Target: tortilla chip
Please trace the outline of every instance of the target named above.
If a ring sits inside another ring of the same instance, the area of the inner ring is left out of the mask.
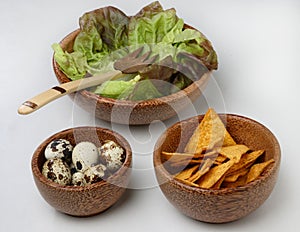
[[[208,151],[204,153],[203,154],[203,158],[207,158],[210,157],[215,156],[219,153],[218,152],[217,150],[211,150],[209,151]]]
[[[202,158],[205,159],[209,159],[207,158],[214,159],[218,156],[218,152],[215,150],[211,150],[211,151],[204,153]]]
[[[194,187],[200,187],[198,185],[187,180],[185,180],[179,179],[179,180],[188,185]]]
[[[237,171],[238,172],[233,173],[230,175],[226,175],[225,179],[224,180],[224,181],[229,182],[233,182],[237,181],[238,178],[245,175],[249,172],[249,169],[241,169]]]
[[[187,153],[171,152],[166,152],[164,151],[160,154],[162,154],[162,160],[164,161],[168,161],[166,160],[172,159],[171,161],[177,162],[176,161],[177,159],[181,160],[182,159],[196,159],[203,158],[205,155],[205,153]]]
[[[275,162],[274,159],[271,159],[265,162],[256,164],[252,166],[247,176],[246,184],[247,183],[251,182],[258,178],[261,174],[270,164]]]
[[[215,160],[216,163],[223,163],[226,159],[227,161],[227,157],[226,157],[222,155],[218,155]]]
[[[183,160],[175,162],[171,162],[169,163],[170,167],[178,168],[180,167],[184,168],[190,165],[197,164],[201,164],[202,162],[202,158],[201,160],[197,160],[191,159],[193,160]]]
[[[222,162],[219,162],[215,160],[214,163],[215,166],[217,166],[222,164]]]
[[[243,154],[244,154],[250,149],[247,146],[243,145],[234,145],[232,146],[222,147],[220,151],[220,155],[221,154],[226,157],[232,160],[235,160],[235,163],[238,163],[240,160]]]
[[[228,158],[223,156],[223,155],[218,154],[218,149],[215,149],[209,152],[204,154],[203,159],[204,160],[209,159],[214,160],[215,165],[216,164],[220,164],[224,162],[224,161]]]
[[[187,169],[186,169],[178,173],[175,177],[178,179],[185,180],[191,177],[196,170],[199,169],[199,165],[196,165],[191,168]]]
[[[264,153],[264,150],[258,150],[256,151],[252,151],[254,152],[244,154],[241,158],[239,162],[240,163],[236,163],[228,170],[227,175],[229,175],[243,168],[247,168],[250,165],[259,157]]]
[[[206,161],[205,159],[201,165],[200,164],[199,170],[188,179],[190,182],[194,182],[201,178],[201,177],[209,171],[214,162],[214,161],[210,159],[206,159]]]
[[[262,159],[257,159],[264,154],[264,150],[251,151],[247,146],[236,143],[226,129],[222,121],[213,109],[209,109],[189,140],[185,148],[183,153],[177,152],[162,152],[162,161],[166,161],[168,167],[176,168],[171,173],[179,172],[173,177],[190,186],[205,188],[209,189],[232,188],[244,185],[258,178],[269,165],[275,161],[272,159],[263,163],[260,163]]]
[[[161,153],[162,161],[167,163],[168,164],[173,167],[180,167],[182,166],[186,167],[190,162],[193,158],[194,157],[193,154],[187,154],[175,153],[163,152]]]
[[[236,180],[238,181],[233,182],[229,182],[223,181],[222,186],[220,187],[229,188],[233,188],[243,186],[246,184],[247,176],[248,175],[245,175],[240,177]]]
[[[220,180],[227,171],[231,168],[234,163],[234,161],[230,160],[229,161],[220,165],[214,167],[200,179],[199,183],[196,183],[200,186],[198,187],[206,188],[210,188]]]
[[[167,161],[171,159],[171,161],[176,162],[176,161],[186,159],[190,159],[194,158],[194,154],[186,153],[178,153],[162,152],[162,159],[163,161]]]
[[[213,109],[209,109],[206,113],[203,119],[194,132],[188,143],[185,148],[185,152],[190,153],[198,153],[199,151],[203,151],[203,149],[211,149],[216,146],[228,146],[235,145],[236,143],[227,131],[223,123],[217,114]]]
[[[220,189],[223,182],[225,178],[225,175],[223,175],[223,177],[219,180],[217,180],[219,181],[215,183],[212,187],[212,189]]]
[[[203,160],[208,158],[215,159],[218,155],[218,153],[214,150],[207,153],[197,153],[193,154],[189,153],[165,152],[164,151],[161,153],[163,162],[168,162],[168,166],[169,165],[172,167],[185,167],[189,165],[196,164],[200,164],[204,161]],[[223,158],[219,157],[217,161],[221,161],[222,162]]]

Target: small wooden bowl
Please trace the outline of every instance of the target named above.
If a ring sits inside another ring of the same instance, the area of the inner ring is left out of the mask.
[[[228,131],[237,143],[244,144],[254,150],[263,149],[266,151],[264,159],[267,160],[273,158],[275,163],[265,170],[262,176],[252,182],[241,187],[212,190],[189,186],[173,178],[170,170],[162,163],[161,156],[161,151],[174,152],[183,150],[194,130],[203,118],[203,115],[191,118],[177,123],[166,130],[158,140],[155,146],[154,155],[154,163],[157,180],[164,195],[176,208],[184,214],[190,217],[204,222],[215,223],[221,223],[230,222],[241,218],[247,215],[259,207],[270,195],[276,182],[280,164],[281,153],[279,144],[274,135],[263,125],[251,119],[241,116],[229,114],[227,115],[219,115],[225,124]]]
[[[98,118],[103,120],[122,124],[137,125],[149,124],[156,120],[165,120],[174,116],[180,111],[189,105],[202,95],[202,93],[208,82],[211,72],[208,71],[197,81],[193,83],[183,90],[173,94],[159,98],[142,101],[138,101],[118,100],[110,98],[102,97],[87,90],[85,90],[75,93],[69,95],[81,108],[93,114]],[[64,51],[72,52],[74,41],[81,29],[77,29],[61,40],[60,44]],[[53,66],[54,72],[58,80],[62,84],[71,81],[60,69],[53,57]]]
[[[126,140],[120,135],[107,129],[91,127],[78,127],[69,129],[56,133],[41,143],[34,153],[31,162],[33,176],[36,185],[43,198],[53,207],[57,210],[64,213],[75,216],[89,216],[97,214],[107,209],[116,203],[124,193],[129,182],[131,170],[132,154],[130,146]],[[42,166],[46,160],[44,156],[44,151],[47,145],[52,141],[59,138],[69,140],[74,145],[83,141],[88,141],[92,142],[98,146],[105,140],[113,140],[125,149],[126,155],[125,161],[119,170],[105,180],[86,186],[63,186],[49,180],[42,174]]]

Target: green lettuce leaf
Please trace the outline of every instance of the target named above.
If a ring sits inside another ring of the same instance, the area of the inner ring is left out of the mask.
[[[114,69],[114,62],[134,50],[142,46],[145,48],[143,52],[151,51],[151,56],[158,55],[157,64],[152,64],[145,69],[140,71],[138,77],[143,78],[139,82],[133,77],[110,81],[104,83],[96,88],[90,90],[100,95],[113,98],[132,100],[140,100],[153,98],[172,93],[187,86],[193,81],[197,80],[207,70],[217,69],[218,63],[216,53],[211,44],[204,35],[200,32],[191,28],[186,28],[183,20],[177,17],[175,9],[164,10],[159,2],[155,1],[144,7],[135,15],[131,17],[126,16],[123,12],[114,7],[104,7],[84,14],[79,18],[80,31],[74,42],[73,52],[64,52],[61,48],[59,44],[53,44],[54,58],[59,65],[61,70],[71,79],[74,80],[87,76],[106,72]],[[170,87],[172,83],[174,87]],[[161,84],[164,82],[168,84]]]
[[[96,33],[98,33],[98,39],[100,36],[103,41],[99,43],[103,43],[111,50],[115,50],[122,47],[127,46],[127,29],[129,21],[129,17],[125,15],[122,11],[114,7],[109,6],[102,8],[86,13],[80,17],[79,21],[81,32],[87,33],[88,35],[92,36]],[[99,46],[97,41],[92,40],[93,44],[92,49],[102,51],[102,45]]]
[[[176,57],[178,53],[183,52],[189,53],[194,55],[202,61],[206,65],[209,70],[213,69],[217,69],[217,56],[210,43],[204,35],[195,29],[190,28],[186,28],[183,20],[178,18],[174,9],[164,10],[158,2],[154,2],[143,8],[137,15],[131,17],[128,28],[128,45],[133,46],[133,50],[140,44],[147,45],[151,50],[153,55],[159,54],[160,60],[161,60],[171,55],[176,63]]]
[[[175,9],[170,9],[163,11],[160,5],[156,2],[153,4],[151,4],[145,7],[135,16],[133,16],[130,20],[128,28],[128,45],[145,44],[152,44],[161,42],[163,38],[176,24],[178,20]]]
[[[109,54],[109,51],[107,45],[102,41],[101,37],[95,27],[92,27],[90,31],[89,32],[83,31],[80,32],[77,36],[74,42],[73,50],[76,52],[82,53],[86,58],[87,62],[90,64],[96,63],[103,57],[108,54]]]
[[[142,80],[136,83],[136,85],[132,86],[123,92],[119,97],[119,99],[124,100],[138,101],[143,100],[147,100],[155,98],[158,98],[163,96],[163,94],[161,94],[153,84],[151,80],[147,79],[143,80]]]
[[[143,7],[134,17],[136,18],[140,18],[145,17],[150,18],[151,16],[152,15],[156,13],[162,12],[164,11],[162,5],[158,2],[160,1],[155,1]]]
[[[192,82],[192,80],[185,75],[181,73],[178,73],[175,77],[175,78],[172,83],[173,83],[173,84],[170,90],[170,93],[174,93],[180,90],[185,88],[191,84]]]
[[[95,93],[105,97],[114,98],[119,98],[120,95],[128,89],[129,89],[135,85],[139,81],[140,77],[138,76],[136,76],[136,77],[129,81],[120,80],[108,81],[105,82],[101,85],[96,88]]]
[[[179,19],[173,27],[168,33],[166,33],[162,40],[162,42],[169,44],[173,44],[175,41],[175,36],[180,33],[181,33],[184,27],[184,21],[181,19]]]
[[[86,75],[86,59],[84,55],[82,53],[78,52],[68,53],[69,52],[64,52],[59,44],[56,43],[52,45],[52,47],[54,51],[54,58],[55,60],[58,64],[63,73],[65,73],[71,80],[75,80],[80,79]]]
[[[80,32],[75,39],[72,53],[64,52],[58,44],[53,44],[54,53],[54,57],[63,72],[72,80],[83,78],[87,73],[92,74],[111,70],[113,61],[108,55],[113,51],[126,46],[128,40],[127,35],[129,19],[123,12],[116,8],[112,7],[105,7],[84,14],[79,20],[80,28]]]

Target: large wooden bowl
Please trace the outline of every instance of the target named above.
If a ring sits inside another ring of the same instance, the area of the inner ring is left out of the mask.
[[[131,170],[132,154],[130,146],[126,140],[120,135],[107,129],[91,127],[79,127],[69,129],[56,133],[41,143],[35,151],[32,158],[32,171],[35,183],[42,197],[53,207],[57,210],[64,213],[75,216],[89,216],[97,214],[109,208],[117,202],[125,192],[127,186],[128,186]],[[45,161],[44,151],[47,145],[55,139],[65,139],[71,142],[72,146],[83,141],[88,141],[92,142],[98,146],[106,140],[113,140],[125,149],[126,155],[125,161],[119,170],[105,180],[86,186],[62,186],[46,178],[42,173],[42,167]]]
[[[161,152],[164,151],[170,152],[183,151],[185,145],[199,122],[203,119],[203,115],[191,118],[177,123],[166,130],[156,143],[154,153],[154,163],[156,175],[162,191],[165,196],[179,211],[188,216],[201,221],[213,223],[223,223],[233,221],[241,218],[249,214],[263,204],[271,193],[276,182],[280,164],[281,153],[279,144],[274,135],[263,125],[251,119],[241,116],[228,114],[230,115],[219,115],[225,124],[227,129],[237,143],[245,144],[251,149],[255,150],[262,149],[266,150],[264,160],[274,159],[276,162],[265,170],[262,176],[255,180],[241,187],[231,188],[227,188],[216,190],[193,187],[187,185],[175,179],[161,159]]]
[[[209,71],[198,80],[183,90],[173,94],[159,98],[148,100],[140,101],[117,100],[110,98],[102,97],[87,90],[80,91],[69,95],[79,106],[96,117],[103,120],[123,124],[136,125],[149,124],[156,120],[165,120],[174,116],[180,111],[194,102],[202,93],[207,84],[207,83],[211,74]],[[64,51],[72,52],[74,41],[81,29],[77,29],[62,39],[60,43]],[[71,81],[60,69],[53,57],[53,67],[55,75],[60,83],[65,83]]]

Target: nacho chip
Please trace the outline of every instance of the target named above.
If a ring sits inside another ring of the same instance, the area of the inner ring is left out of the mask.
[[[245,168],[252,164],[254,161],[264,153],[264,150],[258,150],[256,151],[252,151],[254,152],[244,154],[238,163],[236,163],[228,170],[227,175],[229,175],[243,168]]]
[[[223,164],[223,162],[220,162],[216,160],[214,160],[214,165],[218,166],[219,165]]]
[[[215,165],[216,164],[220,164],[224,162],[224,161],[228,158],[223,156],[223,155],[218,154],[218,149],[215,149],[209,152],[204,154],[203,159],[204,160],[209,159],[214,160]]]
[[[226,159],[227,161],[227,157],[226,157],[222,155],[218,155],[215,160],[216,163],[223,163]]]
[[[164,151],[161,153],[163,162],[167,161],[169,166],[174,167],[185,167],[189,165],[196,164],[200,164],[202,163],[204,159],[211,158],[209,159],[214,159],[217,164],[219,164],[223,162],[224,161],[224,157],[219,157],[218,159],[218,153],[214,150],[207,153],[197,153],[193,154],[189,153],[165,152]]]
[[[246,145],[236,143],[226,129],[219,117],[213,109],[209,109],[189,140],[185,148],[183,153],[175,152],[162,152],[162,161],[167,161],[168,166],[176,169],[177,174],[173,177],[190,186],[212,189],[231,188],[242,186],[258,178],[261,174],[274,160],[272,159],[263,163],[259,163],[262,159],[257,159],[264,154],[264,150],[251,151]]]
[[[228,146],[235,145],[236,143],[227,131],[223,123],[217,114],[213,109],[209,109],[206,113],[203,119],[194,132],[188,143],[185,148],[185,152],[190,153],[195,153],[203,150],[204,149],[210,149],[216,146]]]
[[[271,159],[265,162],[256,164],[252,166],[247,176],[246,184],[247,183],[249,183],[253,181],[258,178],[261,174],[270,164],[275,162],[274,159]]]
[[[180,167],[184,168],[190,165],[197,164],[198,164],[198,165],[202,163],[202,160],[197,160],[191,159],[193,160],[183,160],[175,162],[171,162],[169,163],[170,167],[178,168]]]
[[[247,146],[243,145],[234,145],[232,146],[222,147],[220,151],[220,155],[221,154],[226,157],[230,159],[235,161],[235,163],[238,163],[240,160],[243,154],[244,154],[250,149]]]
[[[229,182],[233,182],[237,181],[238,178],[245,175],[249,172],[249,169],[244,168],[246,169],[241,169],[230,175],[226,175],[225,179],[224,180],[224,181]]]
[[[208,158],[212,159],[217,157],[218,156],[218,152],[215,150],[211,150],[211,151],[204,153],[203,154],[203,159],[207,159]]]
[[[191,177],[196,170],[199,169],[199,165],[196,165],[191,168],[187,169],[186,169],[182,171],[175,176],[178,179],[185,180]]]
[[[248,175],[245,175],[240,177],[236,180],[238,181],[232,182],[227,182],[223,181],[222,186],[222,187],[227,188],[233,188],[243,186],[246,184],[247,176]]]
[[[214,167],[200,179],[198,185],[203,188],[210,188],[219,181],[228,170],[234,165],[234,161],[230,160],[229,161],[225,163]]]
[[[219,181],[218,179],[217,183],[215,183],[212,187],[212,189],[220,189],[223,182],[225,178],[225,175],[223,175],[223,176]]]
[[[214,161],[210,159],[206,159],[206,161],[205,159],[201,165],[200,164],[199,170],[188,179],[190,182],[194,182],[196,181],[209,171],[214,162]]]
[[[175,167],[187,166],[193,158],[195,156],[192,154],[186,154],[176,153],[162,152],[162,158],[163,162],[167,162],[170,166]]]
[[[217,149],[212,149],[214,150],[207,151],[204,153],[203,154],[203,159],[204,157],[207,158],[212,156],[216,156],[218,153]]]
[[[205,153],[187,153],[171,152],[167,152],[163,151],[162,154],[162,160],[166,161],[170,159],[175,159],[173,160],[180,159],[196,159],[203,158],[205,155]]]
[[[178,179],[181,181],[186,184],[190,186],[197,187],[198,187],[200,186],[196,184],[187,180]]]
[[[162,160],[167,161],[171,159],[171,161],[176,162],[178,160],[188,159],[192,159],[194,158],[194,154],[186,153],[178,153],[174,152],[176,153],[164,152],[163,150],[162,155]]]

